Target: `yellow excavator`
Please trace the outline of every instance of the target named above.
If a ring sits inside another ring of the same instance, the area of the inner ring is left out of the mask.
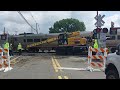
[[[81,37],[80,34],[80,32],[78,31],[70,33],[63,33],[58,35],[58,47],[56,49],[56,54],[64,54],[65,55],[69,54],[73,54],[73,55],[78,53],[81,54],[79,53],[83,54],[87,54],[88,51],[87,40],[85,37]]]

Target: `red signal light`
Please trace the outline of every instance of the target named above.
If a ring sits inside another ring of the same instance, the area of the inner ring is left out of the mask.
[[[96,31],[98,33],[100,33],[102,29],[101,28],[97,28]]]
[[[108,29],[107,28],[103,28],[103,33],[107,33],[108,31]]]

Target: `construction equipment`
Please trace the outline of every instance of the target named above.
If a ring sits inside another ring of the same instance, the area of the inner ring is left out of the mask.
[[[72,55],[79,53],[83,54],[87,54],[88,50],[87,41],[87,39],[83,37],[84,38],[80,37],[80,32],[79,31],[75,31],[77,32],[67,33],[59,34],[58,37],[58,47],[56,49],[56,54],[63,54],[65,55],[70,54],[74,54]]]
[[[20,42],[22,44],[24,51],[31,52],[41,52],[41,51],[43,52],[47,50],[49,52],[53,50],[54,52],[60,48],[57,47],[63,48],[64,45],[65,49],[67,47],[69,47],[70,50],[74,45],[74,51],[76,52],[80,52],[79,48],[80,46],[78,45],[82,45],[82,47],[84,46],[86,42],[83,42],[86,40],[82,40],[86,38],[80,38],[83,37],[87,37],[91,35],[91,33],[87,31],[83,32],[77,31],[74,32],[69,33],[57,33],[43,34],[36,34],[28,33],[24,33],[17,35],[9,35],[8,39],[9,43],[12,43],[14,48],[13,49],[14,52],[17,52],[17,46]],[[1,36],[1,40],[0,44],[2,47],[2,45],[6,39],[3,38],[7,35],[2,35],[4,34],[0,35]],[[66,44],[62,43],[64,42],[64,39]],[[64,34],[67,36],[65,37],[64,38]],[[80,44],[81,43],[83,44]],[[88,46],[88,43],[87,44]]]

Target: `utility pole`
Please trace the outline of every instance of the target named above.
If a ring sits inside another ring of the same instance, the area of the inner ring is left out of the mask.
[[[38,35],[37,23],[36,24],[36,31]]]
[[[31,28],[31,33],[33,33],[32,26]]]
[[[16,36],[17,34],[17,32],[19,31],[15,31]]]
[[[4,26],[4,30],[3,34],[5,34],[5,28]]]
[[[99,42],[100,44],[99,38],[100,34],[98,33],[97,33],[97,38],[98,46],[100,49],[100,45]],[[97,18],[98,16],[98,10],[97,12]],[[98,17],[97,19],[97,25],[98,23]],[[98,25],[97,28],[98,30]]]

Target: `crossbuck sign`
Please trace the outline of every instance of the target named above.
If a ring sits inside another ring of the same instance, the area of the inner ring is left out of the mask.
[[[104,25],[105,22],[102,20],[105,16],[106,15],[101,16],[100,14],[98,15],[96,15],[95,18],[97,21],[95,24],[96,27],[100,27]]]

